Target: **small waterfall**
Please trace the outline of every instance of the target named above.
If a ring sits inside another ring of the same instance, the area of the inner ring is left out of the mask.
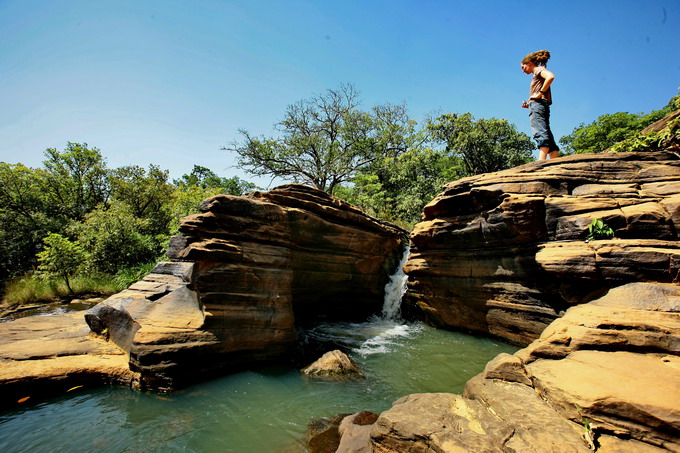
[[[391,275],[389,280],[385,287],[385,292],[382,313],[382,318],[389,320],[396,320],[400,319],[400,310],[401,300],[406,290],[407,275],[404,273],[403,268],[408,258],[410,250],[410,247],[407,245],[402,256],[401,260],[395,273]]]
[[[390,353],[423,329],[421,324],[405,324],[400,315],[400,306],[402,297],[406,290],[407,277],[403,271],[403,267],[409,257],[409,247],[407,246],[404,251],[398,267],[385,286],[385,290],[382,314],[373,316],[364,322],[356,323],[323,323],[305,331],[303,335],[308,339],[338,348],[352,351],[364,357],[376,354],[378,355]]]

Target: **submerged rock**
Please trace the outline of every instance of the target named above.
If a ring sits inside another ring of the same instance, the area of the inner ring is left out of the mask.
[[[307,449],[308,453],[335,453],[340,445],[340,441],[339,426],[341,422],[347,414],[343,414],[332,417],[326,417],[314,420],[307,425]]]
[[[316,361],[301,370],[302,373],[309,376],[336,378],[356,378],[361,377],[361,372],[354,362],[344,353],[339,350],[334,350],[326,353]]]

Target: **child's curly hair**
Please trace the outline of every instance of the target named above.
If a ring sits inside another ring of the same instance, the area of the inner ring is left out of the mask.
[[[540,50],[529,54],[525,56],[521,62],[523,64],[530,62],[532,62],[540,66],[545,66],[547,62],[550,58],[550,52],[547,50]]]

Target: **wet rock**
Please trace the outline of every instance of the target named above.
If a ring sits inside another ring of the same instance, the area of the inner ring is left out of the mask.
[[[309,376],[330,378],[355,379],[362,376],[361,372],[352,360],[344,353],[339,350],[334,350],[326,353],[316,361],[301,370],[302,373]]]
[[[370,434],[374,423],[378,419],[379,415],[375,413],[367,411],[363,411],[348,416],[343,419],[338,429],[340,440],[336,453],[371,453],[370,440]]]
[[[419,451],[486,451],[491,452],[528,451],[588,452],[594,448],[603,452],[647,452],[680,451],[680,349],[680,285],[664,283],[632,283],[611,290],[600,299],[569,309],[563,317],[555,321],[528,347],[512,355],[502,354],[489,362],[483,372],[467,382],[463,395],[437,394],[411,395],[395,402],[393,408],[381,414],[371,431],[371,444],[375,451],[386,452]]]
[[[307,449],[308,453],[335,453],[340,445],[340,441],[339,426],[341,422],[348,414],[343,414],[333,417],[316,419],[309,423],[307,427]]]

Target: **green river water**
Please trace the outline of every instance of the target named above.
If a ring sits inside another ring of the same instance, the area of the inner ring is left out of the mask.
[[[514,352],[516,348],[497,341],[434,329],[421,324],[406,324],[377,318],[366,323],[322,325],[308,331],[309,336],[342,344],[365,373],[365,379],[355,382],[338,382],[307,378],[293,368],[263,368],[234,374],[192,386],[176,393],[165,395],[142,393],[125,388],[111,387],[78,390],[24,409],[0,413],[0,452],[21,452],[304,452],[306,424],[316,418],[367,410],[378,412],[388,409],[393,401],[407,394],[422,392],[461,392],[466,381],[479,372],[490,359],[502,352]]]
[[[408,254],[408,248],[397,271],[386,286],[382,314],[362,323],[322,324],[299,331],[301,344],[316,350],[320,344],[344,350],[358,365],[366,377],[357,381],[332,381],[306,377],[295,368],[275,367],[253,369],[195,385],[175,393],[162,395],[138,392],[122,387],[82,388],[63,396],[20,409],[0,413],[0,453],[24,452],[237,452],[242,453],[305,452],[306,426],[314,419],[365,410],[380,412],[389,409],[394,401],[411,393],[434,392],[461,393],[467,380],[482,371],[487,362],[501,352],[514,353],[517,348],[495,340],[435,329],[419,323],[411,324],[400,320],[399,309],[407,278],[401,270]]]

